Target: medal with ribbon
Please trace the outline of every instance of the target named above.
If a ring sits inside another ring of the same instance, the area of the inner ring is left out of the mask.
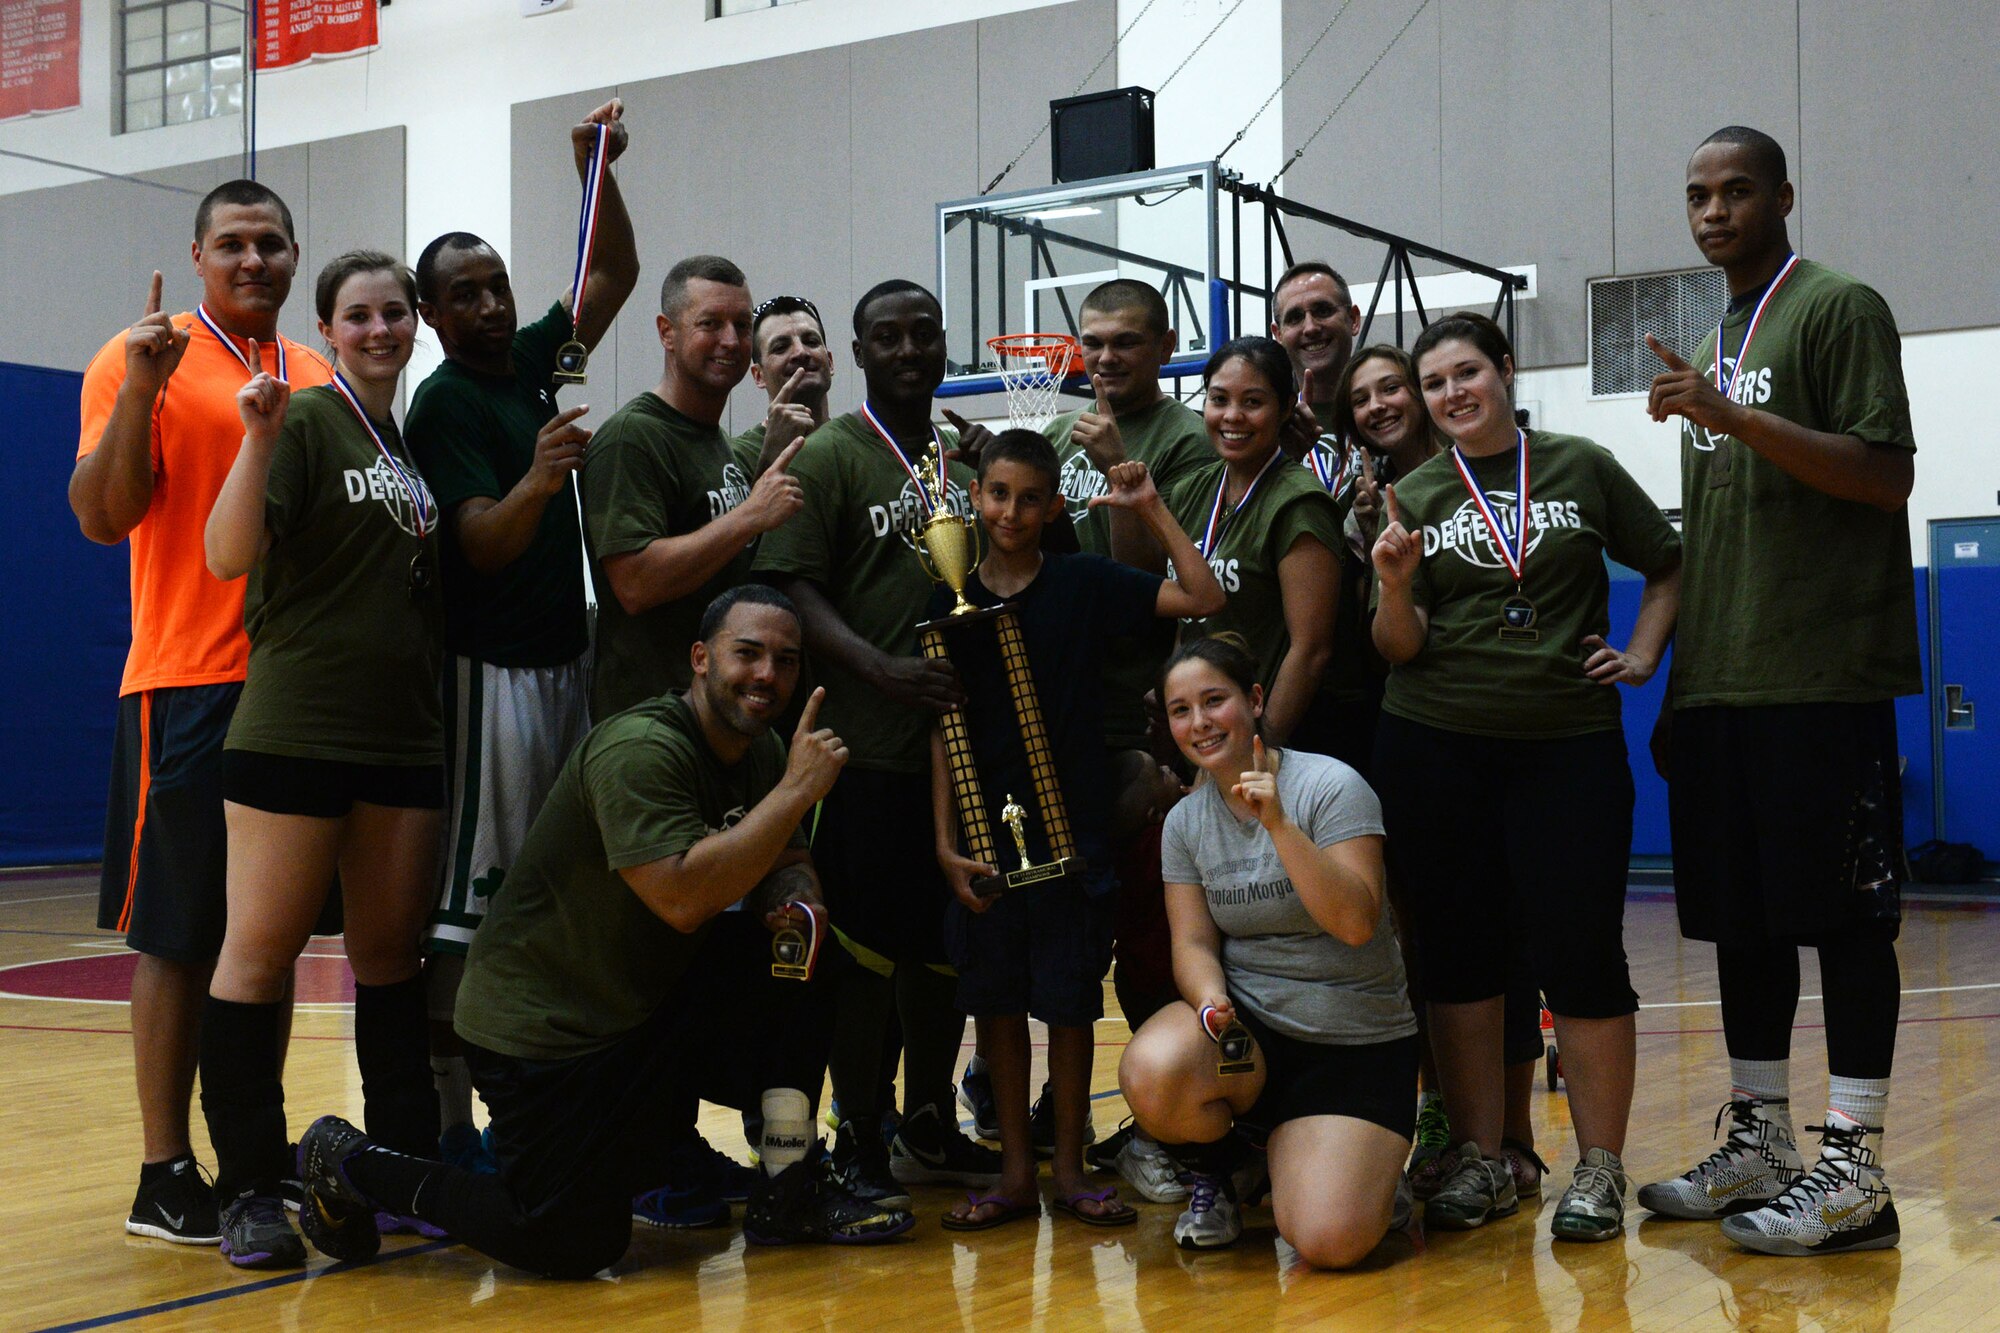
[[[1305,464],[1327,492],[1337,500],[1351,487],[1353,480],[1351,445],[1343,441],[1336,455],[1324,443],[1325,437],[1306,453]],[[1330,454],[1332,458],[1331,464],[1326,460]]]
[[[1540,639],[1535,625],[1538,613],[1533,603],[1522,594],[1523,575],[1528,546],[1528,533],[1531,521],[1529,449],[1525,431],[1517,427],[1517,452],[1516,521],[1511,537],[1501,522],[1497,510],[1477,480],[1462,449],[1455,446],[1452,451],[1454,465],[1492,539],[1494,549],[1515,581],[1515,594],[1503,604],[1499,635],[1503,640],[1529,642]]]
[[[336,371],[330,383],[361,423],[407,496],[412,507],[417,539],[422,541],[436,525],[437,504],[420,476],[416,475],[413,468],[408,471],[389,448],[342,374]],[[410,562],[409,590],[412,597],[418,596],[431,586],[430,568],[425,562],[425,552],[420,549]]]
[[[1715,387],[1733,402],[1733,388],[1743,368],[1754,337],[1769,304],[1779,289],[1793,272],[1800,261],[1797,253],[1792,253],[1768,286],[1754,308],[1738,352],[1725,379],[1723,349],[1726,318],[1717,325],[1716,346]]]
[[[595,127],[595,137],[586,162],[577,236],[577,259],[571,288],[572,298],[571,312],[573,329],[580,328],[584,317],[586,284],[594,251],[604,178],[608,162],[609,125],[600,124]],[[588,348],[573,336],[558,349],[552,380],[562,384],[583,384],[587,382]]]
[[[912,464],[902,447],[874,412],[871,405],[865,399],[859,409],[863,419],[882,441],[908,476],[916,493],[923,518],[928,519],[942,506],[948,506],[949,478],[945,471],[942,444],[934,424],[930,428],[939,470],[935,480],[937,494],[933,496],[918,468]],[[910,531],[906,527],[905,537],[910,540]]]
[[[827,933],[828,923],[826,909],[820,904],[796,902],[785,904],[791,923],[773,934],[771,974],[774,978],[807,981],[812,978],[820,950]]]
[[[1274,449],[1271,456],[1253,479],[1241,498],[1229,511],[1227,516],[1223,514],[1228,478],[1227,466],[1219,482],[1215,500],[1203,536],[1197,544],[1198,551],[1205,560],[1212,558],[1221,537],[1237,514],[1248,505],[1262,481],[1285,456],[1283,449]]]
[[[206,309],[205,304],[198,304],[196,311],[197,318],[217,340],[245,369],[252,378],[262,370],[261,365],[254,363],[248,353],[243,350],[232,336],[226,333]],[[289,384],[286,353],[283,339],[280,335],[274,339],[276,370],[275,378]]]
[[[1204,1030],[1218,1046],[1217,1073],[1223,1077],[1253,1072],[1255,1068],[1255,1042],[1248,1030],[1240,1021],[1232,1020],[1224,1024],[1219,1021],[1220,1012],[1215,1005],[1207,1005],[1200,1010],[1199,1018]]]

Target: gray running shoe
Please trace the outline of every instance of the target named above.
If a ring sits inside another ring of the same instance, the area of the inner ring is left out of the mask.
[[[1757,1208],[1773,1201],[1801,1176],[1804,1169],[1790,1123],[1788,1102],[1739,1099],[1726,1103],[1717,1113],[1716,1130],[1727,1115],[1733,1124],[1723,1144],[1701,1162],[1674,1179],[1642,1186],[1637,1195],[1638,1203],[1654,1213],[1685,1220],[1711,1220]]]
[[[1090,1146],[1085,1153],[1086,1160],[1093,1168],[1116,1173],[1142,1198],[1155,1203],[1183,1202],[1188,1196],[1187,1187],[1181,1182],[1177,1168],[1160,1144],[1142,1135],[1134,1124],[1129,1121],[1105,1143]]]
[[[1764,1207],[1723,1219],[1722,1233],[1742,1246],[1766,1254],[1797,1257],[1897,1247],[1901,1229],[1890,1191],[1874,1153],[1865,1146],[1863,1127],[1828,1126],[1807,1128],[1825,1139],[1822,1155],[1815,1167],[1795,1180],[1785,1192]]]
[[[1188,1191],[1188,1205],[1175,1222],[1174,1239],[1181,1248],[1192,1250],[1219,1249],[1233,1244],[1242,1234],[1242,1224],[1233,1182],[1228,1177],[1191,1173],[1182,1173],[1180,1179]]]
[[[1510,1216],[1518,1211],[1519,1202],[1513,1178],[1504,1159],[1483,1157],[1476,1143],[1468,1142],[1459,1147],[1457,1160],[1425,1207],[1426,1226],[1441,1230],[1471,1230],[1497,1218]]]
[[[246,1193],[222,1207],[220,1249],[227,1261],[236,1267],[261,1269],[302,1267],[307,1257],[305,1244],[287,1219],[283,1203],[275,1197]]]
[[[1551,1224],[1551,1233],[1555,1238],[1578,1241],[1601,1241],[1623,1233],[1624,1197],[1630,1183],[1618,1155],[1603,1148],[1590,1148],[1575,1166],[1570,1183],[1557,1205]]]

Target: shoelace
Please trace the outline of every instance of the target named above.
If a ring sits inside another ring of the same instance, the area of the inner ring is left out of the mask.
[[[1853,1184],[1865,1194],[1874,1194],[1859,1178],[1859,1167],[1870,1165],[1872,1156],[1864,1142],[1865,1131],[1825,1125],[1806,1126],[1804,1131],[1822,1138],[1822,1152],[1818,1163],[1768,1206],[1786,1216],[1802,1216],[1811,1205],[1824,1202],[1846,1185]]]
[[[1189,1212],[1201,1213],[1214,1210],[1223,1182],[1221,1177],[1195,1173],[1183,1173],[1180,1179],[1190,1190]]]
[[[1607,1165],[1579,1163],[1574,1172],[1572,1180],[1572,1189],[1589,1194],[1603,1193],[1615,1197],[1623,1197],[1623,1187],[1617,1170]]]
[[[1755,1112],[1756,1103],[1746,1099],[1727,1101],[1717,1112],[1712,1132],[1719,1135],[1724,1116],[1732,1117],[1734,1123],[1723,1143],[1689,1174],[1698,1174],[1723,1166],[1736,1148],[1746,1148],[1754,1151],[1760,1146],[1762,1134]]]
[[[1420,1147],[1444,1148],[1449,1146],[1449,1119],[1441,1101],[1434,1100],[1427,1103],[1420,1109],[1417,1120],[1416,1144]]]

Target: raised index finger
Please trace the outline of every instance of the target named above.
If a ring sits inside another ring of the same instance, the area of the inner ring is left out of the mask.
[[[794,370],[772,399],[773,405],[788,403],[792,400],[792,396],[802,381],[807,372],[807,368],[802,366]]]
[[[800,437],[788,445],[772,462],[766,470],[772,473],[784,473],[788,465],[803,447],[805,441],[805,437]]]
[[[161,271],[155,270],[152,275],[148,297],[143,314],[149,316],[160,312],[163,292],[163,275]]]
[[[796,737],[802,738],[810,735],[816,728],[817,719],[825,693],[824,687],[816,687],[802,711],[796,732]]]
[[[1253,746],[1251,763],[1253,772],[1263,773],[1267,771],[1267,761],[1263,738],[1259,735],[1253,738]]]
[[[1313,373],[1311,369],[1306,369],[1303,374],[1300,389],[1300,402],[1310,405],[1315,400],[1313,394]]]
[[[1392,523],[1398,524],[1402,522],[1398,509],[1393,484],[1383,487],[1383,492],[1387,515]]]
[[[1649,349],[1670,371],[1689,371],[1694,368],[1675,351],[1664,344],[1653,334],[1647,333],[1644,340]]]

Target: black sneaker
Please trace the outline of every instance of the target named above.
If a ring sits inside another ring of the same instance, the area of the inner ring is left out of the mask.
[[[899,1184],[945,1184],[989,1191],[999,1183],[1002,1166],[1001,1154],[966,1137],[956,1124],[945,1121],[935,1106],[924,1106],[903,1120],[889,1155],[889,1172]]]
[[[844,1186],[822,1146],[814,1143],[806,1157],[771,1178],[761,1175],[747,1202],[743,1224],[745,1239],[757,1245],[778,1245],[805,1242],[856,1245],[882,1243],[912,1228],[916,1219],[908,1209],[864,1201]]]
[[[373,1203],[349,1180],[343,1166],[355,1154],[375,1146],[354,1125],[338,1117],[327,1116],[314,1121],[300,1141],[298,1155],[305,1196],[299,1210],[299,1228],[318,1251],[337,1261],[351,1262],[372,1257],[380,1248],[380,1232]]]
[[[233,1266],[255,1269],[293,1268],[304,1266],[307,1257],[305,1245],[287,1219],[282,1203],[274,1196],[245,1193],[222,1208],[220,1216],[220,1247],[223,1255]]]
[[[1053,1157],[1055,1145],[1054,1111],[1049,1084],[1045,1082],[1038,1098],[1031,1108],[1030,1121],[1030,1141],[1038,1157],[1045,1159]],[[1083,1133],[1083,1142],[1086,1147],[1095,1143],[1097,1138],[1094,1123],[1086,1111]],[[997,1139],[998,1135],[988,1136],[983,1136]]]
[[[832,1167],[845,1189],[862,1203],[878,1207],[908,1210],[912,1203],[910,1195],[891,1172],[890,1151],[873,1125],[847,1120],[836,1129],[831,1158]]]
[[[217,1245],[221,1239],[220,1219],[212,1185],[206,1180],[191,1152],[143,1171],[125,1229],[129,1233],[187,1245]]]
[[[669,1149],[668,1160],[672,1179],[683,1186],[705,1188],[729,1203],[742,1204],[748,1200],[761,1174],[757,1169],[743,1165],[717,1149],[697,1132],[692,1138]]]

